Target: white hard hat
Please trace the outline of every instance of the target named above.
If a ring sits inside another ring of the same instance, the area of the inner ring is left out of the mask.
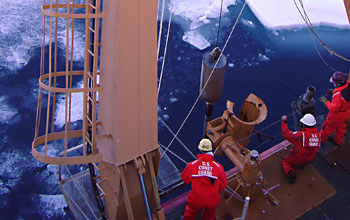
[[[212,149],[212,144],[210,140],[206,138],[203,138],[200,142],[198,146],[198,149],[202,151],[211,151]]]
[[[314,116],[311,114],[308,113],[304,115],[303,118],[300,119],[300,123],[301,122],[306,125],[308,126],[312,126],[316,125],[316,121]]]

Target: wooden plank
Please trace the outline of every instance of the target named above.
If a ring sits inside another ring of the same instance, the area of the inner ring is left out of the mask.
[[[281,150],[265,159],[262,161],[261,168],[264,178],[263,189],[268,189],[279,184],[280,186],[270,192],[279,202],[277,206],[273,206],[265,197],[263,193],[256,193],[256,195],[251,197],[246,219],[295,219],[301,216],[322,202],[334,195],[336,192],[332,186],[327,181],[311,164],[302,169],[297,168],[296,170],[297,178],[295,184],[289,184],[281,166],[281,157],[286,154],[287,150]],[[243,206],[242,202],[234,198],[232,198],[226,205],[225,201],[229,196],[229,194],[225,192],[221,196],[222,201],[218,207],[217,212],[217,219],[232,219],[240,217]],[[235,178],[229,182],[230,188],[235,189],[238,183]],[[246,195],[242,195],[243,199]]]

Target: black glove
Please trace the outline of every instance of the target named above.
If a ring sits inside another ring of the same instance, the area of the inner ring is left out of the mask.
[[[326,104],[329,100],[327,98],[323,96],[323,97],[320,98],[320,101],[324,103],[326,106]]]
[[[325,97],[329,97],[332,96],[333,92],[333,89],[331,89],[327,90],[327,92],[325,93]]]

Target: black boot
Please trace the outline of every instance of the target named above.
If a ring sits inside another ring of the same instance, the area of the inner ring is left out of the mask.
[[[340,144],[336,143],[334,137],[328,137],[328,141],[332,143],[338,147],[341,147],[342,144],[338,145]]]
[[[293,171],[289,171],[287,175],[288,175],[288,181],[290,184],[294,183],[296,178],[296,175]]]

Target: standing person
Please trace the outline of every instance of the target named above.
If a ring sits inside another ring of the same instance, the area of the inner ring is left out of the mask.
[[[220,164],[214,160],[214,155],[212,152],[212,142],[208,139],[204,138],[199,142],[198,148],[202,153],[196,156],[198,159],[187,164],[187,165],[181,174],[182,181],[187,184],[192,182],[192,189],[187,199],[187,203],[184,215],[183,220],[194,220],[199,212],[203,209],[201,216],[201,220],[214,220],[216,215],[216,209],[220,201],[220,193],[225,189],[228,184],[226,174],[221,164]]]
[[[335,144],[341,147],[346,130],[346,122],[350,117],[350,90],[349,81],[346,81],[346,75],[340,72],[335,72],[330,79],[330,82],[334,84],[335,89],[333,91],[332,101],[330,102],[326,97],[322,97],[320,100],[325,104],[329,111],[327,117],[322,126],[321,132],[321,144],[324,144],[332,133],[335,132],[334,139]]]
[[[288,178],[289,183],[294,183],[296,178],[295,170],[294,170],[293,166],[300,166],[302,167],[308,164],[312,163],[313,160],[320,147],[320,135],[315,126],[316,125],[316,121],[313,115],[308,113],[303,116],[300,120],[302,124],[302,130],[300,131],[293,132],[288,129],[288,124],[286,115],[282,116],[281,131],[282,129],[282,136],[292,144],[295,146],[290,150],[289,154],[283,157],[281,162],[284,171]]]

